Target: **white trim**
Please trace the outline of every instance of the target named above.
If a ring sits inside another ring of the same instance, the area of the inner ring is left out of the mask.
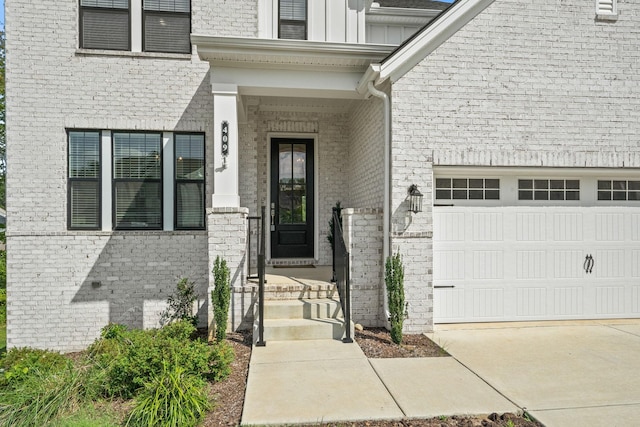
[[[162,136],[163,140],[162,156],[163,162],[163,177],[162,181],[163,185],[163,231],[174,231],[174,204],[175,200],[174,189],[175,178],[174,171],[174,149],[173,138],[174,134],[171,132],[163,132]]]
[[[143,43],[142,4],[142,0],[130,0],[130,12],[131,36],[131,52],[142,52]]]
[[[314,260],[319,260],[319,194],[318,190],[319,176],[319,160],[318,133],[298,133],[276,132],[267,132],[267,174],[266,225],[267,229],[265,234],[266,238],[265,244],[266,246],[266,257],[267,261],[271,261],[271,245],[270,238],[271,234],[270,230],[271,220],[270,212],[271,206],[271,140],[274,138],[309,139],[313,139],[314,151],[314,188],[313,186],[314,195]]]
[[[109,130],[101,130],[101,190],[100,194],[101,198],[101,227],[102,231],[112,231],[113,224],[112,211],[112,171],[113,167],[112,152],[112,132]]]

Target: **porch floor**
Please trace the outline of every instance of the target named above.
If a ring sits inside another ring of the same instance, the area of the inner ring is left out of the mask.
[[[312,268],[289,267],[283,268],[277,268],[267,265],[265,272],[266,287],[288,285],[324,285],[331,284],[332,272],[332,266],[316,266]],[[258,278],[250,278],[249,282],[254,283],[258,282]]]

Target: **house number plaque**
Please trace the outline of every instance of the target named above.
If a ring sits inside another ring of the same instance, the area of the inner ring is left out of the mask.
[[[222,155],[226,157],[229,153],[229,126],[227,121],[223,121],[221,127],[221,139],[222,143],[221,147]]]

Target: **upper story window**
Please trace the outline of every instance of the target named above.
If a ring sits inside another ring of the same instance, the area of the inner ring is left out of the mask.
[[[143,50],[152,52],[191,53],[190,37],[190,0],[144,0],[143,5],[143,19],[144,25]]]
[[[280,39],[290,39],[307,40],[307,0],[279,0],[279,24],[278,35]]]
[[[100,146],[100,140],[101,136],[99,131],[69,131],[68,136],[68,224],[70,229],[97,229],[101,227],[100,180],[101,167]]]
[[[549,179],[518,179],[518,200],[580,200],[580,180]]]
[[[126,50],[140,52],[191,53],[190,35],[191,27],[191,9],[190,0],[145,0],[134,2],[127,0],[80,0],[80,47],[87,49]]]
[[[130,50],[130,27],[129,0],[80,0],[80,46],[89,49]]]

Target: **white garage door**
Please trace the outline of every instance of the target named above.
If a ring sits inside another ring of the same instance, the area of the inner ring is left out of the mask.
[[[500,203],[513,206],[490,206],[492,195],[487,199],[454,198],[455,181],[451,180],[451,203],[445,206],[438,202],[446,201],[447,178],[439,179],[436,175],[436,191],[441,190],[434,209],[434,319],[436,323],[639,317],[640,313],[640,208],[636,203],[633,180],[580,179],[579,190],[572,188],[576,180],[547,180],[547,193],[546,198],[560,199],[559,195],[551,196],[552,191],[564,191],[564,200],[533,200],[538,189],[542,198],[543,186],[545,180],[524,180],[511,177],[488,180],[466,180],[467,195],[481,184],[485,195],[496,181],[500,181]],[[602,200],[608,197],[623,197],[605,188],[607,180],[614,187],[625,181],[627,201]],[[579,191],[575,198],[568,193]],[[459,188],[465,179],[458,179]]]

